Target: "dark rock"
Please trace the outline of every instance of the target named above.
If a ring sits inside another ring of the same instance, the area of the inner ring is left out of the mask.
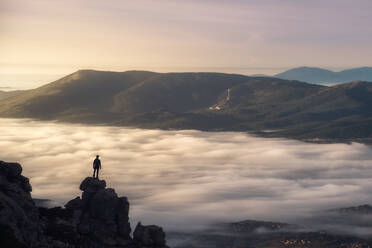
[[[94,242],[105,246],[106,247],[117,246],[123,243],[128,244],[132,242],[130,235],[131,230],[128,216],[129,212],[129,203],[126,197],[118,197],[114,189],[109,188],[105,189],[105,182],[94,178],[86,178],[83,182],[80,187],[83,191],[81,203],[81,208],[78,206],[80,205],[79,198],[77,198],[67,204],[66,207],[74,209],[81,209],[80,217],[80,221],[78,225],[78,231],[83,235],[86,242]]]
[[[97,192],[93,197],[91,202],[90,211],[90,215],[94,218],[95,218],[107,221],[114,221],[114,220],[118,213],[119,199],[117,195],[113,189],[105,189]]]
[[[106,183],[104,180],[100,180],[96,178],[90,177],[86,177],[82,182],[79,189],[85,192],[94,193],[106,187]]]
[[[7,163],[0,160],[0,226],[2,226],[6,229],[7,237],[13,237],[18,240],[19,243],[26,246],[33,246],[38,243],[38,237],[40,233],[38,213],[30,194],[31,188],[27,178],[21,176],[22,168],[18,163]]]
[[[50,208],[39,207],[38,209],[39,211],[39,215],[42,217],[46,217],[46,218],[54,220],[59,219],[64,219],[68,220],[72,218],[73,217],[72,212],[72,211],[68,209],[64,209],[60,207],[56,207]]]
[[[0,161],[0,172],[2,175],[6,175],[7,177],[12,178],[12,177],[16,178],[20,176],[22,172],[22,168],[20,164],[16,163],[9,163],[2,161]]]
[[[127,197],[120,197],[118,203],[118,208],[119,210],[117,215],[118,225],[118,232],[120,236],[125,237],[129,237],[130,233],[131,233],[131,229],[129,221],[129,203],[127,199]]]
[[[129,203],[127,197],[118,197],[114,189],[106,188],[106,181],[90,177],[85,178],[81,184],[82,196],[69,201],[64,208],[58,207],[52,208],[36,207],[30,193],[32,189],[28,178],[21,176],[22,168],[18,163],[7,163],[0,161],[0,247],[31,248],[140,248],[165,248],[165,235],[162,229],[156,226],[147,226],[137,225],[135,233],[135,241],[130,237],[131,230],[129,219]]]
[[[14,231],[7,225],[0,225],[0,243],[1,247],[23,248],[27,248],[27,246],[19,241],[17,238],[16,236],[15,238]]]
[[[136,244],[140,247],[157,247],[161,248],[166,247],[165,234],[161,227],[160,227],[153,225],[149,225],[145,226],[140,223],[142,222],[139,222],[136,227],[133,234],[133,238],[135,243]]]
[[[52,244],[47,244],[46,247],[78,247],[80,240],[80,236],[76,230],[76,224],[73,220],[73,211],[70,209],[66,209],[59,207],[49,208],[39,207],[39,213],[42,225],[43,225],[43,233],[46,240],[52,240]]]
[[[78,210],[82,209],[83,203],[82,204],[82,199],[80,197],[76,197],[75,199],[69,201],[65,206],[66,209],[74,210]]]

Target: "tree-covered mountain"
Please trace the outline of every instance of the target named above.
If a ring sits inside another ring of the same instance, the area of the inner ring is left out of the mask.
[[[372,81],[372,67],[363,67],[345,70],[338,72],[336,72],[319,68],[311,67],[301,67],[297,68],[291,69],[282,73],[275,75],[275,77],[283,79],[292,80],[297,80],[305,82],[314,83],[344,83],[354,81]]]
[[[0,117],[32,118],[87,123],[134,126],[147,128],[254,131],[271,136],[283,136],[301,139],[322,138],[341,139],[372,138],[372,83],[362,82],[355,82],[330,87],[266,77],[251,77],[233,74],[211,73],[158,73],[142,71],[110,72],[83,70],[41,87],[0,101]],[[276,132],[268,132],[264,130],[276,130]]]

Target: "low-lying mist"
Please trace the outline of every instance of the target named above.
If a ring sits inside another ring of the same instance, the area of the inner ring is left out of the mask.
[[[372,151],[370,147],[359,143],[345,144],[313,144],[284,139],[271,139],[255,137],[244,133],[232,132],[170,131],[133,129],[129,128],[65,124],[28,120],[0,119],[0,160],[20,162],[24,168],[23,175],[30,178],[33,189],[33,197],[50,199],[61,205],[81,193],[78,188],[82,179],[92,175],[92,162],[96,154],[100,154],[103,168],[99,178],[105,179],[109,187],[115,188],[118,194],[128,196],[131,204],[131,218],[135,221],[141,221],[145,224],[157,224],[173,230],[197,228],[216,221],[230,222],[251,219],[292,222],[321,210],[370,203],[372,194]]]

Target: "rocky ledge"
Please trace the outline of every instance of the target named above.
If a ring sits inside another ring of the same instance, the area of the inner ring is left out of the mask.
[[[64,207],[47,208],[37,207],[30,193],[32,189],[28,179],[22,175],[22,168],[20,164],[0,161],[0,247],[29,248],[39,247],[44,248],[141,248],[167,248],[164,232],[161,227],[153,225],[146,226],[138,223],[131,237],[131,227],[129,221],[129,203],[127,197],[119,197],[113,188],[106,188],[106,181],[90,177],[83,180],[80,186],[82,196],[69,201]]]

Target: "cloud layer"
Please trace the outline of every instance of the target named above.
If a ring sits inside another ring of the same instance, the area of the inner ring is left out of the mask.
[[[154,223],[173,229],[186,229],[198,227],[217,221],[234,221],[250,219],[293,221],[299,216],[309,216],[313,211],[369,203],[372,192],[372,152],[370,147],[360,144],[310,144],[292,140],[260,138],[237,132],[205,132],[188,130],[179,131],[146,130],[115,127],[90,126],[65,124],[27,120],[0,119],[0,159],[6,161],[19,161],[24,169],[23,174],[30,178],[33,188],[33,197],[50,199],[62,204],[80,194],[79,187],[81,180],[92,174],[92,161],[96,154],[100,154],[103,167],[101,177],[121,195],[127,195],[131,203],[131,216],[133,221],[141,221],[148,224]]]

